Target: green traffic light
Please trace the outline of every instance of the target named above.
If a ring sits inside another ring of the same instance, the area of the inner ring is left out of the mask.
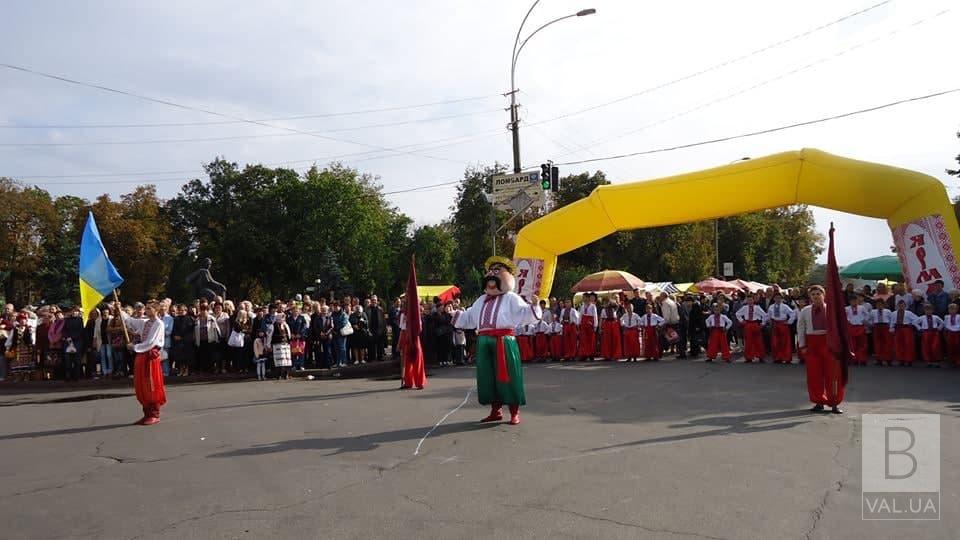
[[[542,180],[541,183],[541,188],[544,190],[550,190],[551,188],[551,181],[549,180]]]

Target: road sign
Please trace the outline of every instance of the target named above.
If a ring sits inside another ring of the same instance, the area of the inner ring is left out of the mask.
[[[497,210],[519,212],[532,202],[532,208],[542,207],[545,201],[544,192],[540,184],[540,171],[532,171],[517,174],[501,175],[493,176],[492,181],[493,186],[492,201]]]
[[[729,276],[734,276],[734,264],[731,262],[725,262],[723,265],[723,269],[724,277]]]

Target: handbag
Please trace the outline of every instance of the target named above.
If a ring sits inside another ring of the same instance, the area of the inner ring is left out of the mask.
[[[676,344],[680,339],[679,333],[674,329],[668,327],[665,331],[665,337],[668,343],[672,344]]]
[[[232,331],[228,339],[227,343],[229,347],[240,348],[244,347],[244,334],[236,331]]]
[[[340,332],[340,336],[349,336],[353,334],[354,332],[353,326],[348,322],[341,328]]]

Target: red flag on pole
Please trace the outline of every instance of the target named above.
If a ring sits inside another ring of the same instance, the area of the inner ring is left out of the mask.
[[[825,288],[826,292],[825,299],[827,306],[827,345],[829,350],[838,360],[841,364],[842,384],[846,385],[848,378],[848,364],[852,357],[852,342],[848,332],[843,289],[840,279],[834,248],[834,234],[835,230],[832,222],[829,233],[828,255]]]
[[[415,258],[412,254],[405,298],[406,298],[405,318],[406,328],[406,342],[403,353],[404,357],[402,380],[402,386],[406,388],[423,388],[426,383],[426,378],[424,362],[420,339],[422,328],[422,318],[417,287],[417,282],[415,262]]]

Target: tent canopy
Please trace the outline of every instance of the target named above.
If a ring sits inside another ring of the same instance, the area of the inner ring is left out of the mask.
[[[898,257],[891,255],[887,255],[861,260],[846,266],[839,272],[841,277],[848,278],[871,280],[891,279],[903,281],[902,268]]]
[[[645,285],[643,281],[628,272],[616,270],[606,270],[587,275],[571,288],[571,292],[601,292],[617,290],[617,291],[624,290],[643,289]]]
[[[738,285],[715,278],[709,278],[700,282],[695,285],[698,290],[702,292],[711,293],[719,291],[722,292],[732,292],[739,291],[740,287]]]
[[[439,297],[442,303],[448,301],[460,295],[460,289],[454,285],[417,285],[417,291],[418,297],[421,299],[431,300],[435,297]]]

